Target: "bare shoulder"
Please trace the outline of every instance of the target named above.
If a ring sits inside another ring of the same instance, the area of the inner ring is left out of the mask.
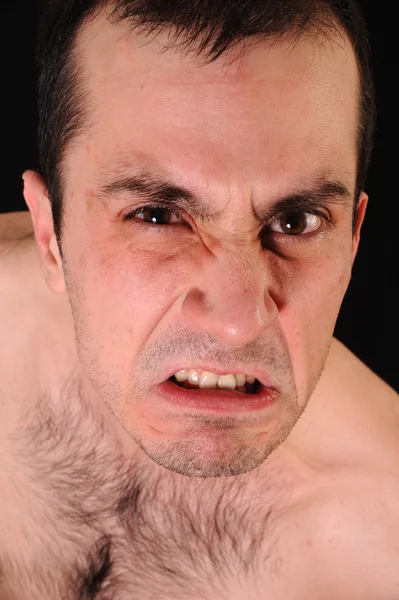
[[[17,211],[19,212],[4,213],[0,214],[0,243],[8,240],[12,241],[26,237],[33,237],[33,226],[31,216],[29,211]]]
[[[9,213],[0,215],[0,294],[1,310],[0,317],[4,325],[8,329],[6,325],[11,313],[18,312],[23,296],[28,296],[33,284],[40,272],[40,268],[36,251],[33,228],[30,213]]]
[[[12,284],[15,279],[15,275],[18,269],[24,269],[25,263],[23,256],[25,253],[24,249],[34,244],[34,234],[33,225],[29,211],[22,211],[18,212],[0,214],[0,288],[2,292],[2,299],[5,300],[10,297],[10,293],[12,289]]]
[[[68,302],[66,295],[56,295],[47,286],[41,266],[30,213],[12,213],[0,215],[0,394],[13,399],[14,406],[18,397],[22,398],[25,393],[32,394],[37,381],[43,376],[43,370],[57,373],[53,362],[57,364],[55,353],[61,348],[62,356],[73,347],[73,325]]]
[[[335,473],[337,480],[345,481],[345,488],[349,490],[348,479],[354,482],[351,497],[358,498],[361,515],[367,500],[377,507],[382,505],[381,499],[387,503],[385,514],[385,522],[396,527],[396,541],[399,559],[399,394],[371,370],[342,343],[334,338],[325,369],[310,403],[310,409],[308,419],[304,421],[300,429],[301,436],[312,434],[314,453],[321,458],[327,472]],[[357,494],[356,490],[361,491],[361,480],[364,484],[364,493]]]
[[[337,593],[337,598],[377,598],[392,600],[399,599],[399,395],[340,342],[334,339],[324,373],[319,383],[316,396],[315,418],[307,424],[307,432],[318,429],[315,435],[317,452],[325,458],[320,474],[322,484],[317,495],[316,508],[309,526],[315,537],[319,535],[318,557],[330,566],[328,573],[340,573],[345,592]],[[331,586],[337,586],[337,581],[331,578]]]
[[[52,293],[46,284],[41,267],[30,213],[12,213],[0,215],[0,406],[1,410],[17,410],[18,401],[29,395],[34,394],[42,375],[40,365],[44,365],[44,357],[51,353],[53,342],[62,332],[62,315],[65,310],[63,300]],[[9,414],[7,419],[0,419],[0,433],[5,422],[9,419]],[[62,310],[58,307],[62,304]]]
[[[350,396],[354,399],[358,398],[375,403],[378,399],[381,404],[388,402],[399,419],[399,394],[375,373],[341,342],[334,338],[331,348],[329,359],[329,366],[334,377],[336,387],[344,387],[345,394]]]
[[[32,224],[29,213],[9,213],[0,215],[0,368],[1,372],[0,393],[3,399],[13,396],[14,402],[20,388],[26,386],[32,375],[31,370],[36,352],[31,346],[32,334],[38,321],[39,305],[35,300],[36,283],[40,276],[40,268],[36,250]]]
[[[383,470],[389,464],[396,473],[399,495],[399,462],[397,458],[399,454],[399,394],[369,368],[342,343],[334,338],[326,368],[326,375],[323,379],[321,386],[328,400],[329,411],[338,413],[338,420],[335,426],[346,443],[351,447],[356,455],[362,456],[368,465],[375,465]]]

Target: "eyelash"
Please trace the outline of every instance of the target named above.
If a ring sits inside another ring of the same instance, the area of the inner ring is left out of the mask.
[[[276,215],[270,220],[269,224],[274,221],[277,221],[286,215],[295,214],[309,214],[317,216],[322,219],[324,226],[322,230],[320,228],[313,232],[302,234],[288,234],[270,231],[265,233],[271,236],[284,236],[289,243],[307,243],[320,234],[324,229],[329,228],[334,225],[331,218],[323,211],[312,208],[303,207],[296,210],[290,210],[284,211]],[[164,204],[153,204],[149,205],[141,205],[124,216],[123,221],[133,221],[138,214],[144,209],[165,209],[169,210],[172,216],[182,217],[182,211],[177,210]],[[179,224],[163,225],[149,223],[139,218],[135,223],[140,227],[158,229],[175,226],[180,226],[184,223]]]
[[[289,210],[281,212],[271,219],[271,221],[279,220],[286,215],[295,214],[307,214],[314,215],[321,218],[322,224],[319,229],[313,232],[302,234],[288,234],[270,231],[266,231],[266,235],[275,236],[273,237],[279,236],[279,240],[283,235],[285,244],[294,243],[309,243],[318,238],[324,231],[332,228],[334,224],[332,219],[326,212],[312,208],[303,207],[296,210]]]
[[[123,221],[130,221],[134,219],[142,210],[147,209],[151,210],[158,209],[162,209],[169,210],[173,216],[181,216],[181,211],[174,209],[165,204],[154,204],[150,205],[142,205],[127,214],[123,219]],[[155,225],[147,222],[139,218],[139,223],[147,226],[151,226],[159,228],[160,227],[165,227],[165,225]],[[171,225],[176,225],[175,223]]]

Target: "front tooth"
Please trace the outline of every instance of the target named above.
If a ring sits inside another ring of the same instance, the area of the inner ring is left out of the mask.
[[[198,385],[200,381],[200,374],[196,371],[192,369],[191,369],[188,374],[188,379],[189,383]]]
[[[183,369],[175,373],[175,375],[174,375],[177,380],[177,381],[182,382],[187,380],[188,378],[189,371],[187,369]]]
[[[246,382],[249,384],[254,384],[255,380],[255,377],[247,375],[246,378]]]
[[[245,374],[239,374],[235,375],[235,376],[237,384],[237,387],[241,387],[245,385],[246,381],[246,377]]]
[[[236,385],[236,379],[234,375],[230,374],[226,375],[223,375],[219,376],[218,385],[219,388],[222,388],[235,389]]]
[[[204,371],[201,376],[200,379],[199,384],[200,388],[216,388],[219,378],[216,374],[209,372]]]

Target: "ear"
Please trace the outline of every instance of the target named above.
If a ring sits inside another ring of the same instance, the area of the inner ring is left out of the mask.
[[[357,214],[357,218],[355,226],[355,229],[352,241],[352,266],[356,257],[360,240],[360,234],[365,215],[368,202],[368,196],[363,191],[359,197],[358,203]]]
[[[49,199],[46,186],[41,176],[37,173],[33,171],[27,171],[23,174],[24,188],[24,197],[30,211],[34,229],[35,237],[39,253],[40,261],[45,279],[49,287],[54,293],[59,294],[65,293],[66,289],[62,266],[62,261],[54,231],[50,200]]]

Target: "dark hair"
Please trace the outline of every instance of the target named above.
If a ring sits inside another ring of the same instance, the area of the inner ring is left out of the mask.
[[[127,20],[133,29],[151,33],[170,29],[174,34],[169,45],[180,44],[183,50],[194,48],[197,57],[203,56],[206,62],[214,61],[227,50],[240,45],[245,49],[247,43],[252,44],[265,37],[281,37],[288,33],[296,40],[309,33],[327,37],[343,29],[351,42],[356,56],[360,77],[358,153],[355,211],[358,197],[364,185],[371,154],[375,120],[375,101],[367,29],[356,0],[48,0],[44,3],[40,21],[37,50],[37,62],[39,70],[38,102],[39,116],[39,128],[38,141],[40,164],[51,202],[55,233],[61,250],[61,239],[63,208],[62,198],[63,188],[62,166],[64,154],[68,144],[84,125],[87,92],[80,78],[78,65],[74,58],[74,50],[77,33],[84,22],[102,8],[110,7],[110,20],[116,23]]]

